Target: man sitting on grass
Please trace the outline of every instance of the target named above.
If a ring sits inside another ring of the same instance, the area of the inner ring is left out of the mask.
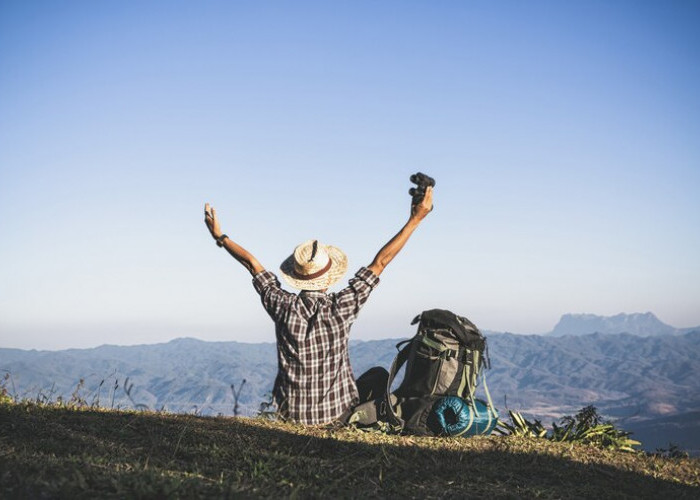
[[[253,275],[253,284],[266,310],[275,323],[278,355],[278,373],[274,384],[273,395],[281,417],[307,424],[323,424],[341,421],[348,417],[352,408],[361,401],[376,397],[386,386],[388,375],[382,368],[383,376],[368,372],[355,382],[349,360],[348,347],[349,330],[369,295],[379,282],[379,276],[404,245],[418,225],[432,209],[433,187],[427,187],[423,201],[412,205],[408,222],[378,253],[369,267],[361,267],[341,292],[326,294],[327,289],[342,278],[347,270],[347,258],[341,249],[312,240],[301,243],[281,265],[280,272],[287,283],[302,292],[295,294],[283,290],[276,275],[264,269],[255,257],[222,232],[215,210],[205,203],[205,222],[213,238]]]

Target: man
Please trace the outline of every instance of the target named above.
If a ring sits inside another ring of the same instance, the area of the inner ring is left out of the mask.
[[[381,273],[402,248],[419,224],[432,209],[433,187],[427,187],[423,200],[412,205],[409,220],[396,235],[379,251],[370,266],[359,269],[346,288],[337,293],[326,294],[327,289],[344,275],[347,269],[347,258],[340,249],[312,240],[302,243],[280,266],[281,275],[289,285],[300,290],[299,295],[282,290],[275,274],[265,270],[255,257],[222,232],[215,210],[205,203],[205,222],[213,238],[252,274],[255,290],[259,293],[263,306],[275,323],[278,355],[278,373],[274,385],[273,394],[280,416],[306,424],[325,424],[342,420],[361,399],[351,368],[348,353],[348,337],[350,328],[373,289],[377,286]]]

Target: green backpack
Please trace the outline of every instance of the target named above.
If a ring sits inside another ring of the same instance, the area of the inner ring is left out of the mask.
[[[363,426],[384,422],[394,431],[420,435],[464,435],[476,433],[490,433],[497,421],[497,415],[484,380],[488,404],[474,397],[481,369],[490,367],[486,339],[471,321],[446,310],[434,309],[422,313],[410,323],[419,325],[415,337],[397,344],[398,353],[391,366],[385,395],[381,398],[358,405],[348,421]],[[402,383],[392,394],[391,387],[396,375],[404,364],[406,368]],[[460,406],[457,402],[461,400],[465,403]]]

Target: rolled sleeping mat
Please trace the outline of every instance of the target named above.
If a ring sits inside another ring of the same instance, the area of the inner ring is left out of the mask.
[[[437,401],[432,409],[435,425],[440,434],[452,436],[468,436],[482,434],[490,434],[497,424],[498,418],[496,410],[487,406],[486,402],[475,398],[473,406],[467,401],[456,396],[448,396]]]

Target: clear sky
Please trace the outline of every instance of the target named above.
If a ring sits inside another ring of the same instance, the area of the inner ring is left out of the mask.
[[[312,237],[343,248],[349,256],[351,271],[367,263],[408,218],[410,174],[422,170],[436,178],[435,209],[388,268],[353,329],[355,339],[410,336],[409,320],[422,310],[439,306],[467,316],[484,329],[535,334],[551,330],[562,313],[581,312],[605,315],[651,311],[678,328],[700,323],[700,1],[304,2],[212,1],[192,2],[0,1],[0,347],[49,349],[162,342],[185,335],[207,340],[274,341],[273,325],[260,306],[247,272],[212,242],[203,223],[203,203],[215,205],[225,232],[255,254],[264,266],[275,271],[296,244]]]

